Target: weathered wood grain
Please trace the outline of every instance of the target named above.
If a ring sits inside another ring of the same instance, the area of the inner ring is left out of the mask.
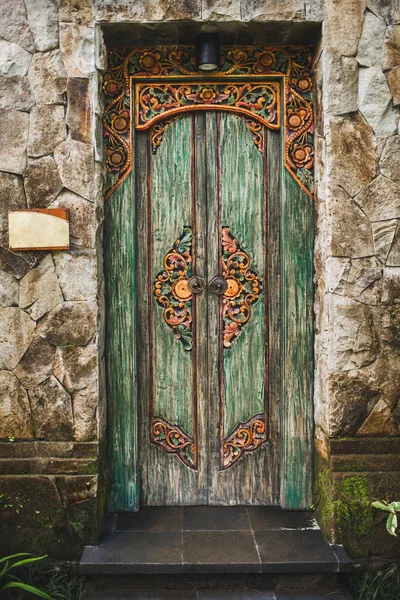
[[[282,244],[282,339],[282,426],[281,433],[282,455],[281,484],[281,505],[288,509],[299,509],[308,508],[312,502],[313,394],[313,230],[314,226],[313,211],[313,202],[294,180],[287,171],[283,169],[283,189],[281,222]]]
[[[106,364],[108,416],[108,441],[109,459],[112,470],[113,483],[109,511],[128,511],[137,510],[139,506],[138,481],[137,381],[137,352],[135,340],[137,287],[136,282],[136,238],[134,197],[131,190],[134,185],[134,173],[131,173],[105,205],[104,244],[106,296]]]

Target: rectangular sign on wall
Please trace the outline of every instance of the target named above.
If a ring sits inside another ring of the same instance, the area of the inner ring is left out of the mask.
[[[10,250],[69,250],[69,210],[64,208],[57,208],[53,209],[26,209],[9,211],[9,246]]]

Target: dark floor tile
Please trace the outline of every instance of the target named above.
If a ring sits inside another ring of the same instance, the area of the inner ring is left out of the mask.
[[[226,531],[235,530],[250,531],[251,527],[245,507],[223,507],[203,506],[183,507],[183,527],[184,531]]]
[[[331,591],[326,593],[316,594],[310,593],[312,594],[303,593],[299,594],[293,593],[294,594],[284,593],[276,593],[276,600],[354,600],[350,594],[340,592],[336,593]]]
[[[221,591],[213,591],[209,592],[198,592],[198,600],[275,600],[275,596],[273,592],[243,592]]]
[[[338,561],[333,551],[323,538],[321,532],[312,530],[300,531],[270,530],[272,531],[255,531],[255,536],[261,558],[263,572],[284,572],[299,573],[308,571],[317,573],[326,572],[336,572],[338,568]]]
[[[150,573],[178,573],[182,571],[182,533],[166,532],[155,533],[149,532],[126,532],[120,531],[105,536],[100,546],[90,546],[85,548],[80,565],[81,573],[86,574],[100,574],[104,575],[111,574]]]
[[[284,511],[278,507],[247,507],[247,509],[251,525],[254,531],[261,531],[273,529],[290,529],[307,528],[315,526],[313,520],[312,514],[302,511]]]
[[[111,513],[106,515],[103,522],[103,526],[102,533],[103,535],[111,532],[114,531],[116,523],[117,517],[118,515],[114,513]]]
[[[234,572],[239,573],[260,572],[260,562],[252,533],[243,531],[192,531],[188,531],[183,533],[183,559],[185,572],[200,573],[215,573]]]
[[[186,590],[162,591],[122,591],[114,591],[107,592],[106,590],[99,593],[97,590],[94,594],[90,590],[85,593],[85,600],[197,600],[197,592]]]
[[[342,545],[337,544],[333,544],[331,547],[338,560],[339,564],[339,572],[350,572],[352,569],[352,562],[350,558]]]
[[[183,522],[182,507],[143,507],[138,512],[132,513],[120,513],[117,518],[116,525],[116,530],[130,530],[139,531],[160,532],[165,531],[178,532],[182,531]]]

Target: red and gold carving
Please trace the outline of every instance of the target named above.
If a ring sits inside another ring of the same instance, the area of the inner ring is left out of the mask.
[[[197,460],[195,444],[193,438],[184,432],[179,426],[171,424],[161,417],[154,417],[151,424],[151,442],[159,446],[164,451],[168,453],[176,454],[181,461],[189,467],[193,469],[197,469]]]
[[[222,227],[222,274],[227,284],[227,288],[222,297],[223,339],[224,348],[230,348],[233,342],[242,332],[245,325],[251,318],[253,305],[258,301],[262,291],[262,285],[258,274],[251,268],[251,260],[248,254],[240,248],[238,240],[233,236],[228,227]]]
[[[191,306],[192,294],[188,287],[188,283],[192,270],[192,258],[191,254],[192,242],[192,232],[190,227],[185,227],[181,236],[176,240],[172,249],[164,256],[163,269],[156,276],[154,282],[154,294],[158,304],[163,308],[163,316],[166,323],[173,331],[175,336],[182,344],[185,350],[192,351],[192,323]]]
[[[239,89],[244,85],[234,81],[228,83],[227,78],[246,77],[247,83],[254,85],[263,77],[283,78],[284,102],[284,165],[306,193],[312,198],[314,157],[313,152],[314,125],[311,101],[312,85],[310,70],[312,57],[311,50],[306,47],[253,47],[249,46],[221,47],[221,67],[207,76],[207,81],[203,84],[204,74],[196,68],[195,47],[190,46],[172,47],[111,49],[108,54],[108,69],[104,76],[103,89],[106,99],[104,118],[104,132],[107,151],[107,166],[106,198],[119,186],[132,168],[132,111],[133,107],[132,84],[136,78],[154,80],[155,89],[163,80],[174,78],[173,88],[184,88],[183,82],[189,80],[189,95],[193,95],[193,99],[186,97],[185,101],[192,102],[198,108],[207,104],[214,109],[223,107],[222,96],[225,92],[217,87],[222,79],[226,88],[235,86]],[[250,115],[248,123],[258,148],[262,150],[262,124],[255,116],[260,113],[256,107],[255,114]],[[152,138],[153,151],[160,145],[165,126],[156,131],[154,126]],[[276,85],[277,81],[267,81],[268,85]],[[279,106],[276,107],[277,118],[279,122]],[[267,118],[270,127],[274,122]]]
[[[223,440],[222,455],[222,468],[227,469],[237,462],[244,454],[254,451],[267,441],[267,431],[265,419],[265,415],[259,414],[254,416],[245,423],[240,423],[233,431],[230,435]]]

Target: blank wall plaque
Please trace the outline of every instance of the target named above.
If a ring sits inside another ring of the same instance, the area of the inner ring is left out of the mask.
[[[9,249],[14,250],[69,250],[69,209],[57,208],[55,209],[28,209],[9,211]]]

